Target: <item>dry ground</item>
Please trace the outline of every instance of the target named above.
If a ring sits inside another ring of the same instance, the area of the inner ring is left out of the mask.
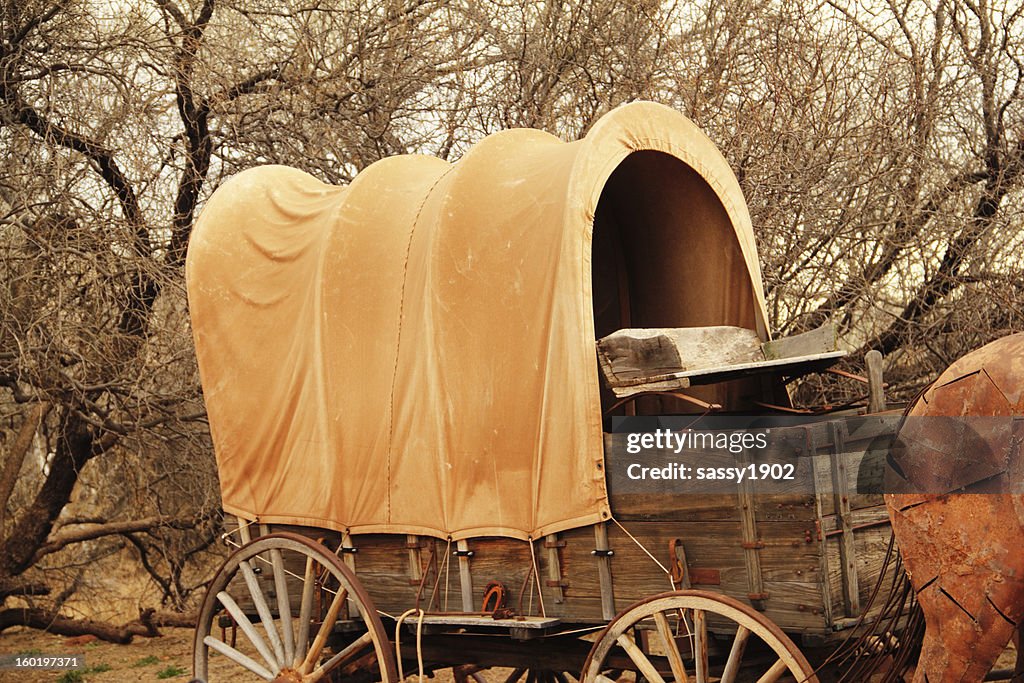
[[[153,639],[137,638],[129,645],[119,645],[97,641],[82,645],[68,645],[68,638],[26,629],[11,630],[0,635],[0,653],[31,653],[49,655],[84,654],[86,667],[79,678],[65,673],[52,671],[0,671],[0,680],[4,683],[49,683],[58,681],[62,683],[123,683],[160,681],[187,683],[190,679],[192,655],[192,629],[166,628],[162,637]],[[252,683],[253,676],[236,675],[236,667],[222,657],[217,657],[210,663],[212,667],[224,666],[215,680],[219,683]],[[439,683],[451,683],[452,677],[446,672],[440,672],[432,681]]]
[[[0,653],[17,653],[21,652],[54,655],[84,654],[86,667],[80,678],[54,671],[0,671],[0,681],[14,683],[77,683],[81,681],[89,683],[121,683],[163,681],[186,683],[190,680],[192,640],[191,629],[166,628],[163,637],[154,639],[136,638],[131,645],[118,645],[96,641],[83,645],[67,645],[68,638],[30,630],[12,630],[0,635]],[[251,682],[251,677],[230,675],[234,667],[229,667],[216,679],[218,683]],[[1011,649],[1006,652],[996,668],[1012,668],[1015,654]],[[432,680],[440,683],[450,683],[452,677],[445,671]],[[500,676],[489,676],[497,681]]]
[[[84,654],[86,668],[81,673],[81,678],[59,672],[27,671],[0,671],[0,681],[35,683],[58,681],[65,683],[75,683],[79,680],[91,683],[105,683],[166,680],[184,682],[190,679],[191,665],[192,629],[169,628],[163,629],[164,637],[151,639],[137,638],[129,645],[119,645],[97,641],[82,645],[67,645],[68,638],[30,630],[10,631],[0,636],[0,652],[9,653],[28,652],[49,655]]]

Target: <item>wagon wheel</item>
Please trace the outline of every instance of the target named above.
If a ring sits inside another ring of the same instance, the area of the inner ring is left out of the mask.
[[[315,683],[334,671],[348,676],[358,674],[390,683],[398,679],[390,643],[372,601],[349,568],[325,547],[296,534],[278,533],[258,538],[238,549],[225,562],[211,583],[201,609],[194,642],[194,677],[215,683],[218,672],[210,679],[210,651],[229,659],[232,672],[219,674],[234,681],[239,673],[250,672],[254,680],[261,679],[282,683]],[[346,602],[356,606],[361,618],[347,622],[356,631],[355,636],[325,660],[325,648]],[[236,649],[232,638],[221,639],[214,621],[225,610],[244,636],[241,649]],[[253,621],[237,603],[251,600],[259,616]],[[314,613],[314,599],[321,599],[327,610],[322,622],[317,626],[319,614]],[[289,593],[301,596],[297,613]],[[275,600],[269,602],[264,590]]]
[[[660,594],[640,601],[615,618],[606,628],[592,648],[584,667],[581,679],[584,683],[606,683],[610,679],[603,673],[614,666],[608,663],[613,655],[621,662],[632,663],[625,668],[636,670],[652,683],[665,683],[665,673],[677,683],[707,683],[714,681],[733,683],[749,678],[739,678],[743,656],[752,635],[758,638],[773,651],[778,659],[767,669],[748,679],[760,683],[773,683],[787,673],[800,683],[819,683],[813,669],[796,646],[777,625],[749,607],[729,597],[705,591],[685,590]],[[712,670],[708,655],[707,615],[724,618],[736,624],[737,630],[726,661]],[[659,668],[637,643],[635,635],[637,626],[652,628],[658,632],[666,650],[663,658],[655,658],[662,663]],[[684,658],[678,646],[679,639],[688,635],[692,623],[693,650],[697,655]]]

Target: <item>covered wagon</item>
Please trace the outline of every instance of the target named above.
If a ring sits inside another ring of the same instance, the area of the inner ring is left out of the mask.
[[[740,484],[722,497],[618,494],[607,475],[615,462],[613,416],[762,412],[789,406],[784,381],[840,357],[832,344],[770,341],[753,229],[739,185],[723,155],[691,121],[664,106],[639,101],[616,109],[599,120],[582,140],[567,143],[539,130],[509,130],[486,137],[455,164],[417,154],[386,159],[367,167],[346,187],[331,186],[290,167],[266,166],[239,173],[212,195],[194,229],[187,260],[189,304],[225,510],[240,521],[226,537],[239,547],[213,579],[196,636],[195,675],[216,681],[211,653],[268,681],[311,681],[326,676],[394,680],[412,667],[425,671],[461,665],[513,667],[515,677],[596,679],[633,670],[651,680],[813,680],[814,672],[789,635],[822,639],[853,622],[877,577],[887,535],[880,497],[846,496],[843,462],[858,443],[888,433],[881,423],[800,428],[800,439],[778,440],[796,452],[829,454],[835,490],[759,498]]]

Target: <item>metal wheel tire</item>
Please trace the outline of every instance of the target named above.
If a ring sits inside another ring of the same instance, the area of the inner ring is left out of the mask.
[[[652,627],[665,645],[665,658],[671,671],[670,681],[704,683],[717,679],[724,683],[737,683],[742,680],[770,683],[778,680],[787,673],[801,683],[819,683],[813,669],[794,643],[778,626],[753,609],[734,599],[716,593],[694,590],[686,590],[660,594],[638,602],[617,616],[605,629],[590,651],[581,676],[582,683],[609,683],[610,679],[604,675],[607,660],[616,648],[625,655],[639,673],[651,683],[664,683],[666,679],[636,642],[634,629],[639,625]],[[725,663],[713,673],[709,667],[707,617],[709,613],[737,624],[737,630]],[[739,678],[743,655],[752,634],[763,641],[777,656],[777,660],[766,670],[752,678]],[[672,629],[674,625],[685,635],[691,623],[695,657],[685,661],[677,645],[678,633]]]
[[[256,680],[268,680],[277,683],[315,683],[334,671],[347,675],[361,674],[389,683],[397,682],[397,671],[391,645],[372,601],[350,569],[334,554],[325,547],[296,534],[278,533],[258,538],[235,551],[225,562],[211,582],[200,612],[194,642],[193,675],[200,680],[211,683],[209,661],[211,650],[234,664],[232,676],[247,672]],[[357,629],[357,636],[324,662],[325,646],[346,603],[358,617],[349,622]],[[237,623],[239,641],[243,641],[245,653],[235,647],[235,638],[220,638],[215,633],[215,621],[223,610]],[[250,600],[259,616],[254,623],[237,603]],[[319,627],[320,616],[314,608],[314,601],[327,606]],[[300,596],[299,605],[292,604],[289,591]]]

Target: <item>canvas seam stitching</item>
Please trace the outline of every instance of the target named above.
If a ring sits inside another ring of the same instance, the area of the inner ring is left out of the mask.
[[[392,523],[391,510],[391,471],[394,436],[395,389],[397,382],[397,374],[399,365],[406,296],[406,288],[412,243],[425,205],[439,183],[456,167],[451,163],[448,168],[436,178],[427,190],[416,211],[410,231],[403,265],[402,282],[399,301],[398,323],[396,337],[395,359],[390,394],[388,421],[387,476],[388,483],[386,504],[388,525]]]

